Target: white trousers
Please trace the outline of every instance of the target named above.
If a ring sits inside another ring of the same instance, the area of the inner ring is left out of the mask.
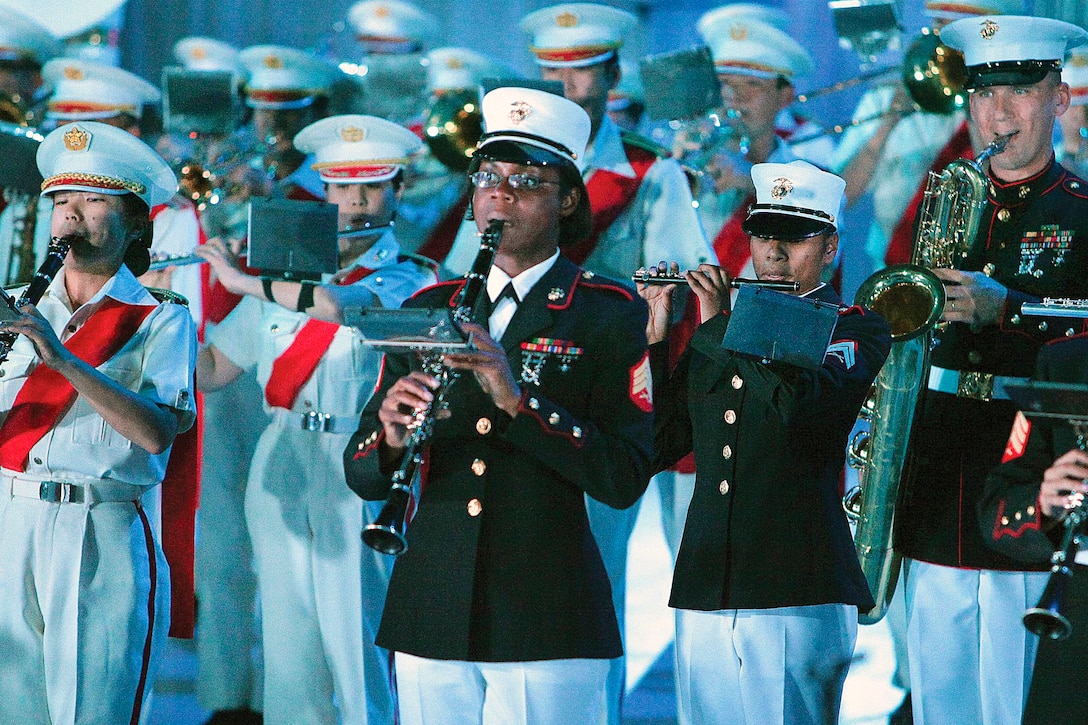
[[[681,686],[678,694],[683,718],[699,725],[721,725],[832,724],[838,721],[842,692],[857,637],[857,607],[839,604],[829,604],[760,610],[676,611],[676,657]]]
[[[196,588],[200,609],[196,639],[198,663],[196,690],[202,708],[212,711],[244,708],[262,710],[259,624],[256,609],[256,581],[251,540],[245,519],[244,504],[247,477],[257,440],[269,421],[262,407],[263,392],[252,374],[247,372],[223,389],[203,395],[204,441],[196,555]]]
[[[641,500],[628,509],[615,509],[587,496],[585,497],[590,527],[599,548],[612,591],[612,597],[622,640],[625,640],[625,604],[628,543],[635,525]],[[610,661],[604,697],[604,716],[601,720],[602,725],[620,725],[622,700],[625,688],[625,657],[621,656]]]
[[[914,560],[905,560],[907,627],[912,701],[915,725],[965,725],[1013,725],[1019,723],[1028,692],[1038,638],[1026,630],[1021,619],[1026,608],[1036,605],[1048,578],[1047,572],[1014,572],[951,568]]]
[[[341,455],[350,435],[312,432],[273,424],[260,437],[246,493],[246,515],[257,563],[265,661],[264,718],[268,725],[324,724],[381,725],[394,722],[389,655],[373,644],[388,581],[387,558],[362,544],[360,534],[365,521],[364,504],[346,485]]]
[[[577,659],[491,663],[426,659],[398,652],[395,656],[400,725],[579,725],[597,722],[600,718],[609,660]]]
[[[0,702],[0,723],[67,725],[75,723],[124,723],[149,721],[148,705],[169,628],[169,570],[145,509],[132,502],[107,502],[94,504],[52,503],[7,495],[0,498]]]

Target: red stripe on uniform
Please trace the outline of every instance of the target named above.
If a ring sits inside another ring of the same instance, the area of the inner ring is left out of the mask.
[[[148,625],[141,662],[141,671],[135,695],[130,725],[138,725],[140,719],[149,670],[155,621],[155,604],[157,593],[157,561],[153,535],[150,523],[140,503],[136,500],[135,504],[143,527],[149,565]]]

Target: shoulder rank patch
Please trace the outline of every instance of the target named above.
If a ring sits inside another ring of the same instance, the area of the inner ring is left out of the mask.
[[[652,412],[653,408],[652,395],[652,382],[649,355],[646,351],[640,361],[629,370],[630,381],[630,397],[633,403],[641,410],[645,412]]]
[[[1023,456],[1032,426],[1031,422],[1022,412],[1018,411],[1013,423],[1013,426],[1001,462],[1005,463]]]
[[[831,343],[825,354],[825,359],[837,365],[847,371],[852,370],[856,363],[858,345],[857,341],[851,340],[839,340]]]

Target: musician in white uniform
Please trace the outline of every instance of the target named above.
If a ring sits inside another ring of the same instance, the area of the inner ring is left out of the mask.
[[[173,172],[151,149],[130,134],[100,123],[80,122],[47,135],[37,154],[45,194],[53,198],[51,234],[73,240],[63,267],[34,308],[29,307],[3,331],[20,332],[0,376],[0,583],[0,634],[6,664],[0,682],[0,723],[146,723],[149,699],[169,627],[170,579],[160,540],[160,489],[175,436],[194,424],[193,379],[196,351],[195,326],[184,306],[156,301],[134,278],[148,265],[149,208],[168,199],[177,189]]]
[[[380,555],[361,544],[360,532],[368,520],[362,502],[346,487],[341,454],[377,381],[382,356],[364,346],[351,328],[341,326],[345,306],[395,306],[435,278],[433,270],[400,258],[398,245],[388,226],[396,211],[403,168],[421,143],[408,129],[372,116],[333,116],[306,127],[294,140],[301,152],[313,154],[330,200],[339,206],[341,271],[322,283],[262,279],[244,274],[229,259],[225,244],[211,241],[198,252],[209,260],[226,288],[246,297],[209,336],[209,344],[200,351],[199,378],[201,387],[212,390],[236,378],[245,369],[255,369],[272,419],[257,445],[246,491],[246,519],[254,545],[262,613],[265,662],[264,711],[267,721],[278,723],[392,723],[393,716],[388,657],[374,647],[373,637],[383,604],[387,572]]]

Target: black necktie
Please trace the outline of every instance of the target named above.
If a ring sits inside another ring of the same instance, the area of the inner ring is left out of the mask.
[[[515,304],[519,304],[520,300],[514,287],[511,281],[503,289],[492,305],[493,309],[498,306],[503,299],[508,298],[512,300]]]

